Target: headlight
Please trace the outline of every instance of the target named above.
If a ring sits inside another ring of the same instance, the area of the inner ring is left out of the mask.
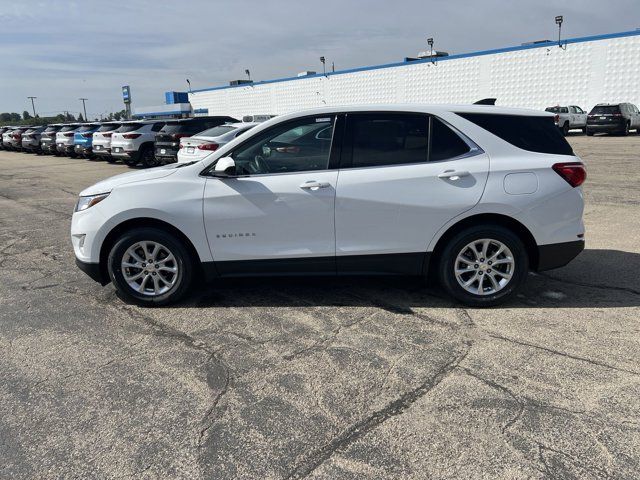
[[[103,200],[108,197],[109,193],[105,193],[96,195],[88,196],[83,196],[79,197],[78,201],[75,208],[74,212],[77,212],[85,210],[95,205]]]

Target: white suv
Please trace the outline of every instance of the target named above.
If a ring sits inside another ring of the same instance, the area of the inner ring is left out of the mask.
[[[260,274],[285,275],[314,274],[344,275],[367,274],[435,275],[449,294],[464,304],[480,306],[497,305],[513,295],[524,280],[529,269],[543,270],[564,266],[584,249],[582,184],[586,175],[584,166],[555,126],[553,114],[488,106],[405,106],[328,107],[281,116],[263,123],[217,150],[205,161],[170,165],[110,178],[82,191],[73,216],[71,234],[78,266],[101,284],[112,281],[122,297],[141,304],[164,304],[181,298],[199,272],[206,278]]]
[[[134,166],[141,162],[144,164],[151,163],[154,157],[154,143],[156,135],[162,128],[166,122],[162,121],[131,121],[127,122],[123,122],[121,126],[112,133],[110,146],[111,150],[110,154],[112,159],[120,159],[129,166]]]

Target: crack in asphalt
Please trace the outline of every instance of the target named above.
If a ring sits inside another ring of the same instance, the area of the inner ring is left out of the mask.
[[[640,290],[633,289],[633,288],[608,285],[604,285],[594,284],[567,279],[558,278],[548,274],[537,272],[536,275],[558,282],[577,286],[593,288],[606,290],[619,291],[633,294],[640,295]]]
[[[552,467],[544,456],[545,451],[559,455],[567,459],[572,464],[590,473],[594,474],[597,479],[613,479],[610,473],[603,469],[592,465],[586,465],[573,455],[558,449],[553,448],[540,442],[536,441],[538,453],[538,458],[543,466],[543,473],[547,474],[550,478],[576,478],[573,474],[560,467]],[[562,471],[557,474],[553,471],[559,469]]]
[[[527,347],[537,349],[556,355],[591,364],[597,366],[621,372],[640,376],[640,372],[624,368],[613,366],[603,362],[571,354],[539,345],[517,340],[499,335],[495,334],[488,334],[489,337]]]
[[[466,358],[472,346],[472,342],[465,342],[467,347],[463,352],[453,357],[448,361],[431,377],[427,379],[416,388],[405,393],[395,400],[389,403],[383,408],[372,413],[360,421],[352,425],[320,448],[312,452],[298,463],[284,478],[287,480],[300,479],[307,477],[334,455],[362,437],[390,418],[401,414],[417,401],[427,395],[435,388]]]

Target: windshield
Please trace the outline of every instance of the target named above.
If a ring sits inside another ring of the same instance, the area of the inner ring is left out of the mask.
[[[129,124],[124,124],[117,129],[116,132],[120,133],[124,133],[134,131],[138,129],[143,125],[135,123],[131,123]]]
[[[98,128],[97,132],[102,132],[111,131],[117,129],[121,125],[117,124],[109,124],[107,125],[103,125]]]
[[[187,126],[187,122],[179,122],[181,123],[175,122],[177,123],[168,123],[162,127],[163,128],[159,131],[162,133],[173,133],[182,132],[186,130],[188,125]]]
[[[601,115],[612,114],[621,114],[619,106],[615,105],[607,105],[605,106],[597,106],[592,109],[591,114]]]
[[[91,131],[96,129],[96,126],[94,125],[87,125],[80,127],[78,130],[78,132],[84,132]]]
[[[196,136],[201,136],[216,137],[230,132],[238,128],[233,126],[227,125],[223,125],[221,126],[217,126],[201,132],[197,133]]]

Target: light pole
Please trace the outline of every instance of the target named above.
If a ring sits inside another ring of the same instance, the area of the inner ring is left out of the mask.
[[[188,84],[190,94],[192,90],[191,87],[191,83],[189,79],[186,79],[187,84]]]
[[[561,48],[566,48],[566,44],[565,46],[562,45],[561,38],[561,28],[563,21],[563,17],[564,16],[560,15],[555,17],[555,22],[558,26],[558,46]]]
[[[251,74],[249,69],[245,69],[245,73],[247,76],[249,82],[251,82]]]
[[[427,39],[427,42],[430,48],[430,55],[431,63],[435,64],[435,59],[433,55],[433,53],[434,39],[431,37]]]
[[[38,97],[32,96],[28,96],[27,98],[31,100],[33,112],[34,118],[36,117],[36,114],[34,100]]]
[[[85,102],[89,99],[85,98],[79,98],[79,100],[81,100],[83,104],[84,116],[84,120],[88,122],[86,110],[86,106]]]
[[[325,64],[326,60],[324,56],[322,56],[321,55],[320,60],[323,66],[323,75],[326,76],[326,68]]]

